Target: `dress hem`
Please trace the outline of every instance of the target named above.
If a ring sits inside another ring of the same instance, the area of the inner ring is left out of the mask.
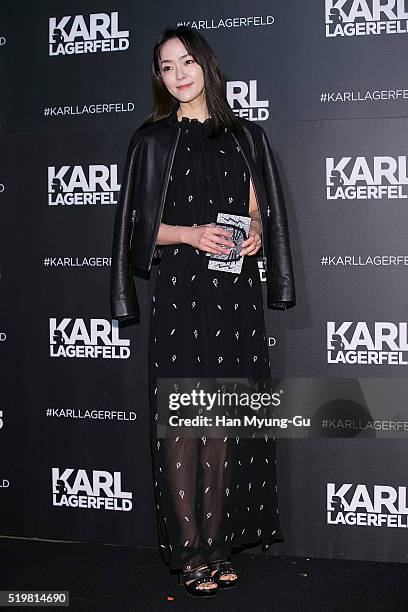
[[[257,546],[262,545],[262,552],[266,553],[268,548],[273,544],[277,542],[282,542],[286,539],[279,533],[276,537],[261,539],[250,542],[245,541],[238,545],[230,546],[230,554],[233,555],[238,553],[243,552],[244,549]],[[164,553],[160,548],[160,553],[164,564],[168,566],[170,572],[172,571],[176,572],[180,571],[183,567],[172,566],[170,561],[164,558]]]

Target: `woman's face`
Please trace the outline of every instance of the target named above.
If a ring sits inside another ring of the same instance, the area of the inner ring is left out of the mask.
[[[159,61],[160,69],[163,81],[169,92],[181,103],[186,103],[194,100],[197,96],[201,95],[204,89],[204,74],[201,67],[188,52],[181,41],[176,37],[165,42],[159,54]]]

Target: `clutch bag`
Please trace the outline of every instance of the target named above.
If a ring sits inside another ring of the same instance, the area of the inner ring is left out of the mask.
[[[217,218],[215,225],[232,232],[231,240],[234,242],[234,245],[228,253],[205,253],[209,260],[208,265],[208,269],[233,273],[237,274],[241,273],[244,256],[239,255],[243,243],[248,237],[248,233],[251,220],[250,216],[219,212]]]

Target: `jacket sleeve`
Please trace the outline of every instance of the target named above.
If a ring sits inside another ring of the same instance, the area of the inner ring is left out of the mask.
[[[139,133],[135,132],[130,141],[127,152],[117,207],[115,213],[113,233],[110,288],[110,303],[112,319],[124,320],[134,318],[140,319],[140,310],[131,269],[129,256],[131,229],[131,219],[133,203],[135,173],[137,169],[137,155],[140,149],[142,138]]]
[[[296,297],[294,276],[290,245],[286,206],[283,191],[274,157],[264,129],[260,126],[261,130],[260,134],[262,163],[262,172],[268,201],[267,246],[270,256],[267,261],[271,262],[266,271],[267,281],[267,304],[268,308],[284,310],[296,306]]]

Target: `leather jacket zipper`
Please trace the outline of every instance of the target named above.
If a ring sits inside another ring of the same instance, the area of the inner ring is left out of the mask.
[[[131,220],[131,230],[129,242],[129,252],[131,249],[132,245],[132,241],[134,229],[134,223],[136,214],[136,210],[134,210],[132,211]]]
[[[262,246],[264,253],[263,258],[262,256],[264,269],[266,272],[267,268],[266,245],[265,246],[264,238],[263,225],[261,212],[255,186],[255,182],[253,180],[253,184],[256,202],[258,210],[261,228]],[[247,165],[249,174],[251,176],[249,165],[246,157],[240,144],[235,136],[233,132],[231,133],[240,150]]]
[[[176,151],[178,142],[181,132],[181,127],[178,127],[178,133],[176,141],[173,149],[171,158],[170,167],[167,175],[166,180],[165,186],[162,199],[160,205],[159,221],[156,225],[156,229],[154,233],[153,245],[150,253],[148,266],[148,270],[150,270],[153,256],[156,245],[157,236],[163,213],[164,205],[166,197],[168,186],[169,179],[171,172]]]

